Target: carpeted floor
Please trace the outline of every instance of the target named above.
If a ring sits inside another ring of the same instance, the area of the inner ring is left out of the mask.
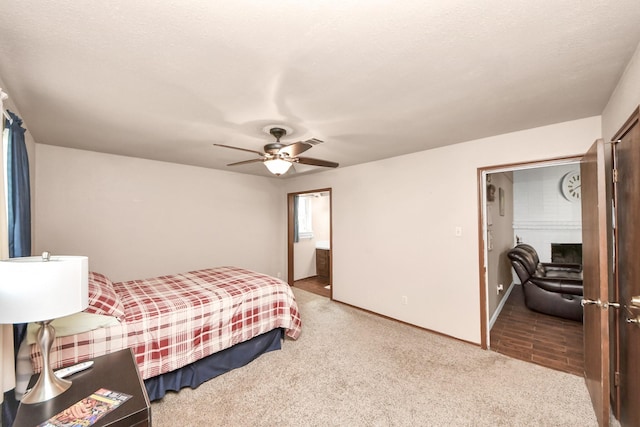
[[[396,322],[294,288],[303,320],[303,333],[297,341],[285,340],[282,350],[265,354],[246,366],[213,379],[195,390],[184,389],[152,404],[153,425],[157,427],[174,426],[432,426],[597,426],[583,378],[545,368]]]

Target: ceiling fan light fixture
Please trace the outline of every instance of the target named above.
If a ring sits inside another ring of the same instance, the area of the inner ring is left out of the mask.
[[[287,172],[293,163],[280,159],[272,159],[264,161],[264,164],[271,173],[278,176]]]
[[[273,143],[266,144],[262,152],[250,149],[215,143],[212,145],[257,154],[258,158],[230,163],[226,166],[236,166],[259,162],[263,162],[269,171],[274,175],[279,176],[288,172],[291,167],[292,163],[298,163],[306,165],[336,168],[339,164],[334,162],[306,157],[298,156],[323,141],[316,138],[312,138],[305,141],[299,141],[291,143],[283,143],[279,140],[290,132],[290,128],[279,125],[271,125],[264,129],[270,133],[277,141]]]

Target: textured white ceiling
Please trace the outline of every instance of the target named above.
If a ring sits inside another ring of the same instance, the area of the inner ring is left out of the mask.
[[[253,154],[211,146],[215,142],[261,151],[264,144],[274,140],[262,130],[268,124],[284,124],[295,131],[282,140],[289,142],[315,137],[326,141],[304,155],[338,162],[346,166],[497,134],[600,114],[640,39],[640,0],[532,0],[276,1],[119,1],[90,2],[37,0],[28,2],[4,2],[0,7],[0,78],[36,142],[268,176],[261,163],[227,168],[227,163],[251,159]],[[298,173],[323,169],[296,165]]]

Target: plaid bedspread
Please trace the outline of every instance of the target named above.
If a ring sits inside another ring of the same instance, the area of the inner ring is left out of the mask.
[[[76,335],[56,338],[50,356],[53,369],[83,361],[125,348],[132,348],[141,374],[144,379],[175,370],[195,361],[276,328],[285,328],[287,336],[296,339],[301,331],[301,322],[296,301],[288,284],[280,280],[266,275],[235,267],[221,267],[142,280],[114,283],[113,287],[124,305],[125,319],[119,325],[102,328]],[[39,373],[43,361],[36,345],[32,345],[31,354],[34,370]]]

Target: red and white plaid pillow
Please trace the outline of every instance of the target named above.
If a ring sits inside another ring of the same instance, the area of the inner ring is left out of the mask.
[[[102,274],[93,272],[89,272],[88,281],[89,301],[89,305],[85,312],[116,317],[120,322],[125,318],[124,307],[120,299],[114,290],[112,282],[107,277]]]

